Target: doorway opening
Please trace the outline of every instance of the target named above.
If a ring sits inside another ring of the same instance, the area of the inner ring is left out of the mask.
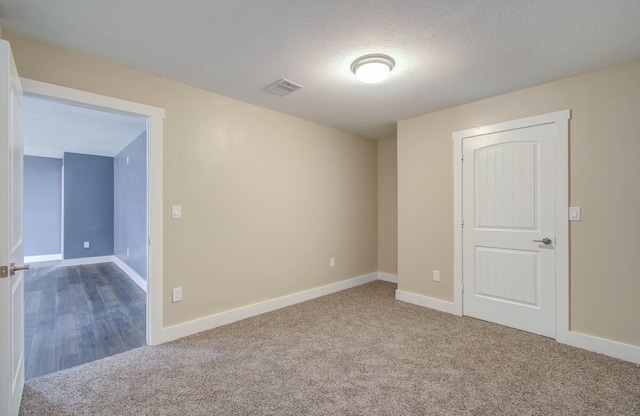
[[[75,366],[146,345],[147,235],[147,146],[146,117],[121,114],[70,104],[57,100],[25,94],[23,102],[24,138],[24,225],[25,261],[32,264],[32,270],[25,274],[25,378],[29,379]]]
[[[39,162],[58,164],[59,198],[57,244],[55,248],[56,232],[31,247],[28,229],[25,240],[27,260],[43,261],[34,263],[33,271],[26,275],[25,339],[27,379],[74,366],[145,345],[161,343],[160,335],[162,302],[161,295],[162,268],[161,257],[162,232],[161,217],[161,163],[163,110],[75,90],[23,79],[25,94],[25,163],[38,167]],[[37,200],[39,192],[35,192],[35,208],[29,206],[29,195],[25,195],[26,227],[31,227],[29,210],[48,213],[50,222],[57,214],[44,209],[45,203]],[[92,114],[98,131],[93,140],[81,129]],[[50,112],[48,121],[40,114],[40,128],[28,125],[33,120],[29,110]],[[54,143],[33,143],[31,139],[32,127],[44,139]],[[71,113],[71,124],[63,122],[64,112]],[[59,132],[56,139],[43,133],[42,128],[51,133]],[[45,231],[44,224],[35,224],[36,231]],[[43,184],[50,194],[56,192]],[[28,165],[24,176],[30,175]]]

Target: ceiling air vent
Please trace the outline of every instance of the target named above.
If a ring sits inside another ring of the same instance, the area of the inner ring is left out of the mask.
[[[285,79],[281,79],[269,87],[268,90],[272,92],[282,96],[287,95],[304,87],[291,81]]]

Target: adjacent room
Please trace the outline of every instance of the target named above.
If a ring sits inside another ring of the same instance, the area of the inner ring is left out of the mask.
[[[112,2],[62,0],[52,3],[0,0],[0,76],[4,76],[0,114],[9,129],[0,130],[0,168],[8,180],[0,184],[0,232],[9,236],[0,247],[0,262],[8,277],[0,279],[0,340],[0,363],[10,370],[0,377],[0,415],[98,414],[287,415],[566,414],[640,414],[640,198],[634,192],[640,177],[640,2],[633,0],[500,1],[300,1]],[[127,221],[118,229],[118,197],[131,204],[139,194],[134,186],[117,192],[122,147],[105,154],[66,149],[53,161],[28,152],[25,125],[24,206],[20,206],[20,102],[25,116],[32,96],[145,119],[147,166],[146,270],[137,268],[138,250],[126,238],[137,226]],[[60,324],[62,337],[90,322],[116,332],[123,346],[131,340],[118,285],[107,288],[98,272],[111,263],[133,288],[141,289],[126,267],[135,271],[146,285],[146,346],[124,350],[111,341],[52,347],[52,355],[74,363],[71,369],[24,376],[38,336],[49,339],[49,327]],[[81,166],[98,168],[100,158],[113,158],[113,172],[95,175],[113,182],[113,208],[112,243],[65,227],[79,220],[97,229],[102,220],[67,210],[67,182],[56,182],[77,156],[92,154]],[[65,299],[45,284],[30,292],[30,274],[45,276],[38,265],[23,274],[22,247],[26,256],[61,256],[52,277],[69,261],[107,257],[107,263],[86,264],[91,283],[72,263],[68,284],[84,291],[87,308],[74,317]],[[35,210],[43,224],[30,223],[29,170],[35,160],[49,170],[37,196],[59,195],[63,204]],[[29,332],[39,296],[41,322]],[[92,355],[99,360],[80,364],[73,356]],[[54,321],[47,313],[54,304],[63,314]],[[51,238],[29,239],[34,227]],[[100,314],[109,308],[117,312],[110,322]],[[17,218],[24,212],[24,243]],[[100,349],[114,352],[100,359]]]
[[[147,182],[146,119],[76,105],[27,94],[24,98],[24,243],[25,261],[33,266],[25,274],[25,376],[27,380],[146,345],[147,239]]]

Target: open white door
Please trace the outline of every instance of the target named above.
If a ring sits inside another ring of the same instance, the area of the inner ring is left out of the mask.
[[[24,291],[23,250],[23,182],[22,93],[20,82],[8,41],[0,40],[0,220],[0,380],[0,415],[18,415],[24,383],[24,315],[23,311]]]

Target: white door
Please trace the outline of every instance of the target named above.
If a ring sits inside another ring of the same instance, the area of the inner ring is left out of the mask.
[[[463,184],[463,314],[545,336],[555,337],[555,243],[554,154],[555,124],[549,123],[465,138],[462,142],[463,158],[462,180]]]
[[[22,183],[23,171],[22,124],[22,89],[8,42],[0,40],[0,220],[0,276],[0,314],[0,415],[18,415],[24,382],[24,316],[23,311],[24,289],[24,272],[19,269],[23,264],[23,188]],[[14,270],[13,264],[18,270]]]

